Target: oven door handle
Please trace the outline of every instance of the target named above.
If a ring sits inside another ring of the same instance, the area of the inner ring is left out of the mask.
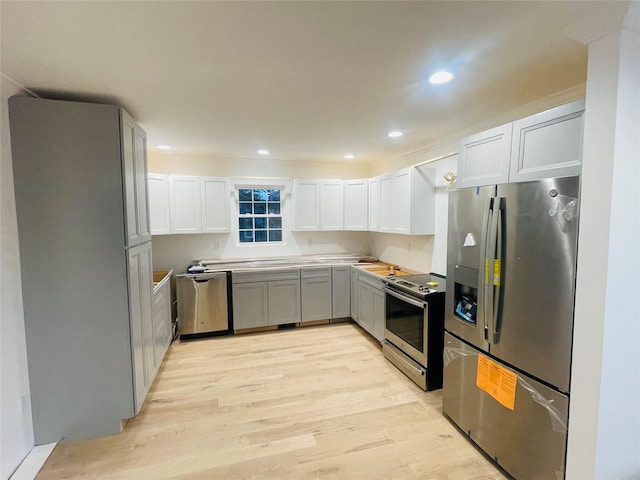
[[[425,308],[426,304],[425,302],[421,302],[415,299],[408,296],[402,294],[385,286],[383,289],[386,293],[396,298],[415,306],[421,308]]]

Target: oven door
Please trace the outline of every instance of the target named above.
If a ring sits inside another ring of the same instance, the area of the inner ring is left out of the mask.
[[[428,307],[427,303],[416,298],[409,296],[385,286],[385,339],[394,345],[421,365],[427,367],[427,335],[426,320],[428,316]]]

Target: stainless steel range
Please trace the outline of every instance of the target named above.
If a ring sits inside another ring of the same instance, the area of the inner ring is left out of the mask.
[[[383,347],[384,356],[424,390],[432,390],[442,388],[444,323],[445,278],[437,275],[422,274],[398,277],[390,276],[384,279],[385,301],[385,341]]]

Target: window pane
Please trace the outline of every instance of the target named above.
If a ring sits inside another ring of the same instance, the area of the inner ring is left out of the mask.
[[[254,203],[254,214],[266,214],[266,203]]]
[[[272,242],[278,241],[282,241],[282,231],[280,230],[269,230],[269,241]]]
[[[271,214],[280,214],[280,204],[278,203],[269,203],[268,206],[268,213]]]
[[[252,229],[253,225],[252,218],[240,218],[239,221],[239,229]]]
[[[262,230],[260,231],[256,231],[255,234],[255,241],[258,242],[266,242],[267,240],[267,232],[266,230]]]
[[[249,203],[252,199],[252,190],[250,189],[239,189],[239,200],[242,201],[249,201]]]
[[[266,202],[267,200],[267,191],[263,189],[257,189],[253,190],[253,200],[256,201]]]
[[[275,218],[271,218],[267,219],[269,220],[268,224],[270,229],[274,228],[281,229],[282,227],[282,218],[280,217],[276,217]]]
[[[280,200],[280,190],[269,190],[267,191],[268,195],[268,201],[273,202],[279,202]]]
[[[256,218],[254,219],[255,223],[255,229],[266,229],[266,218]]]
[[[238,205],[240,205],[240,213],[241,215],[246,214],[251,214],[253,213],[252,208],[252,203],[248,203],[242,202]]]
[[[240,236],[240,242],[253,242],[253,231],[241,231],[239,232]]]

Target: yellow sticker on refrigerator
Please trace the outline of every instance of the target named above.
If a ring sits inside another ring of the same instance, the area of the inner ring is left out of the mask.
[[[482,355],[478,355],[477,372],[476,385],[496,400],[502,405],[511,410],[514,410],[517,381],[517,375],[511,371],[497,363]]]
[[[500,259],[496,259],[494,260],[493,269],[493,285],[496,286],[500,286],[501,264],[501,263]]]
[[[490,262],[488,258],[486,258],[485,261],[485,284],[488,284],[489,282],[489,268]]]

